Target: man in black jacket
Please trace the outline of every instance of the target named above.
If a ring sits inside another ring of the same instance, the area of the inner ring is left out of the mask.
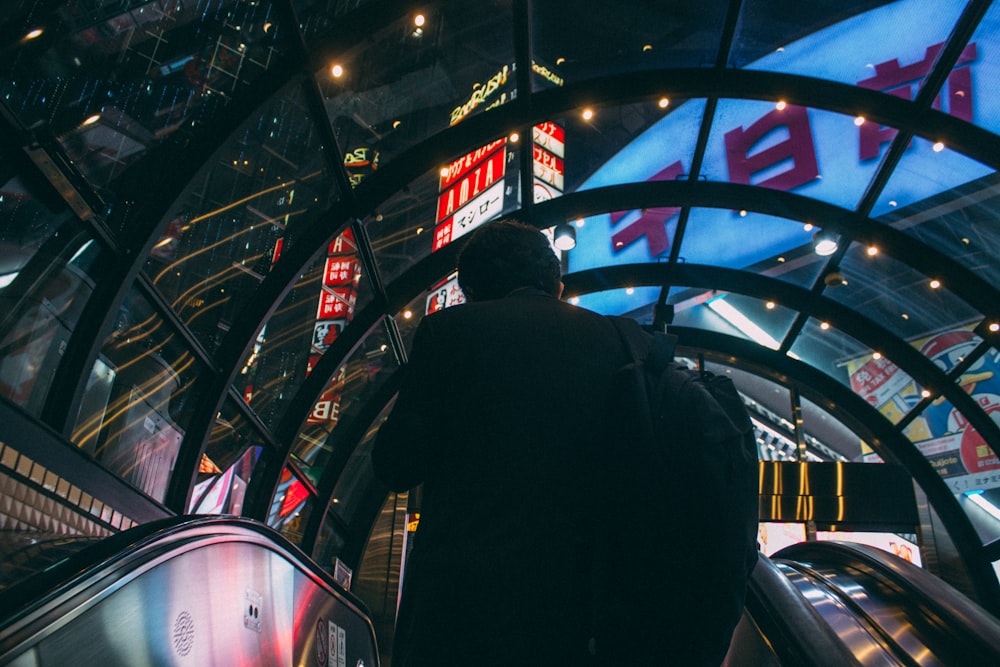
[[[405,377],[394,410],[381,429],[371,455],[376,475],[395,491],[423,485],[420,524],[406,569],[393,658],[394,667],[435,664],[490,665],[580,665],[586,657],[594,573],[590,557],[601,499],[600,469],[611,427],[606,410],[608,380],[627,359],[616,331],[606,318],[561,301],[560,265],[545,236],[535,228],[512,221],[493,222],[474,232],[459,257],[459,282],[469,302],[426,317],[417,328]]]

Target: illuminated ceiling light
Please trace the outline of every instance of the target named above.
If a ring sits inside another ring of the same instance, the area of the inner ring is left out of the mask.
[[[562,64],[567,60],[563,57],[560,57],[556,58],[555,63],[557,66]]]
[[[904,312],[901,316],[904,320],[908,320],[909,319],[909,315],[905,313]]]
[[[782,256],[780,256],[777,258],[777,262],[780,263],[784,263],[786,260],[786,258]]]
[[[943,142],[938,141],[933,144],[932,148],[934,152],[939,152],[943,151],[945,147]]]
[[[35,39],[41,36],[45,31],[41,28],[36,28],[26,33],[23,39],[27,41]]]
[[[779,100],[776,104],[776,109],[780,111],[785,109],[787,105],[787,103],[783,100]]]
[[[515,132],[512,132],[509,136],[509,140],[513,143],[517,143],[519,140],[519,133]]]
[[[961,242],[966,245],[968,245],[971,243],[969,238],[965,237],[963,237],[962,239],[961,237]]]
[[[707,301],[706,305],[741,332],[759,344],[770,349],[776,350],[780,348],[780,343],[768,334],[745,315],[725,300],[724,296],[720,296]]]
[[[424,229],[423,227],[418,227],[416,230],[416,235],[419,235],[423,233]]]
[[[880,360],[882,358],[882,354],[881,353],[876,351],[872,354],[872,358],[876,360]]]
[[[836,252],[838,247],[836,235],[828,231],[824,230],[815,234],[813,238],[814,252],[820,256],[829,256]]]
[[[93,114],[84,120],[82,124],[85,126],[94,124],[99,121],[101,117],[100,114]]]
[[[989,331],[994,333],[1000,331],[1000,323],[998,323],[994,322],[989,325]]]
[[[265,22],[262,26],[262,28],[263,32],[268,33],[272,27],[273,24],[270,22]]]
[[[574,296],[569,299],[569,303],[573,304],[574,305],[578,305],[579,303],[579,297]]]
[[[824,321],[820,323],[820,328],[825,331],[830,329],[830,325],[829,323]]]
[[[767,310],[772,310],[776,308],[776,303],[773,301],[769,301],[765,303]]]
[[[924,398],[928,398],[931,396],[931,392],[927,389],[923,389],[921,392],[921,396]]]
[[[333,77],[338,78],[344,74],[344,70],[342,66],[338,64],[334,64],[331,69],[331,73]]]
[[[560,224],[555,227],[553,245],[558,249],[562,251],[572,250],[576,245],[576,230],[572,225],[566,224]]]
[[[442,178],[446,178],[448,176],[449,172],[449,171],[448,167],[442,167],[439,172],[439,173]]]
[[[582,111],[582,116],[584,120],[591,120],[593,117],[594,113],[592,109],[588,108],[587,108]]]
[[[403,312],[403,315],[404,319],[411,319],[413,315],[413,311],[407,310]]]
[[[811,231],[815,227],[812,225],[813,224],[808,222],[803,225],[803,230],[807,232]]]
[[[424,15],[418,13],[414,18],[414,24],[417,28],[424,26],[426,20]]]
[[[745,209],[741,209],[739,212],[740,217],[746,217],[747,213],[747,210]]]
[[[573,223],[577,228],[583,228],[585,224],[585,220],[582,218],[578,218],[580,219],[576,219]]]
[[[894,200],[890,200],[888,204],[892,207],[897,207],[898,205],[898,203]]]
[[[642,46],[642,51],[645,52],[651,51],[654,47],[650,44],[646,44]]]
[[[402,124],[400,120],[394,120],[392,124],[392,129],[396,129],[402,125],[400,124]]]
[[[627,295],[631,295],[634,294],[634,287],[633,287],[630,286],[625,289]]]
[[[854,124],[857,126],[862,126],[865,122],[865,118],[862,116],[856,116],[854,120]]]
[[[930,288],[933,289],[937,289],[941,287],[942,285],[941,281],[937,279],[932,279],[929,283]]]
[[[667,108],[669,105],[669,99],[665,97],[664,97],[659,100],[658,104],[660,108]]]
[[[878,247],[874,246],[869,246],[867,249],[867,253],[869,256],[873,256],[878,255],[879,251]]]

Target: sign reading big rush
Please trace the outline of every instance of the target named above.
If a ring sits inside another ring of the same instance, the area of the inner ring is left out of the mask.
[[[717,107],[700,174],[702,178],[790,191],[849,209],[855,209],[897,131],[851,116],[771,102],[723,99]],[[747,68],[803,75],[847,83],[913,100],[965,3],[934,0],[908,0],[887,5],[831,26],[765,56]],[[740,268],[768,259],[810,242],[812,234],[801,224],[758,214],[718,209],[692,209],[681,250],[684,261]],[[647,130],[596,171],[578,190],[625,183],[685,178],[689,172],[705,105],[704,100],[688,100]],[[597,215],[577,230],[577,247],[569,256],[569,270],[574,272],[610,264],[654,262],[670,253],[680,209],[665,207]],[[933,107],[988,129],[1000,129],[1000,109],[991,83],[1000,73],[1000,55],[991,48],[1000,25],[1000,8],[993,6],[958,59]],[[875,217],[943,192],[991,173],[992,169],[921,137],[911,142],[871,213]],[[625,312],[649,303],[659,291],[638,289],[632,294],[594,294],[581,297],[580,304],[601,312]]]

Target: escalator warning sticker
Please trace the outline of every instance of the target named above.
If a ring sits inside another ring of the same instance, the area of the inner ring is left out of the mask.
[[[328,628],[324,619],[320,618],[317,623],[315,641],[315,653],[317,664],[321,667],[326,667],[327,662],[328,634]]]
[[[346,667],[346,633],[344,629],[330,621],[328,625],[328,647],[329,663],[330,667]]]

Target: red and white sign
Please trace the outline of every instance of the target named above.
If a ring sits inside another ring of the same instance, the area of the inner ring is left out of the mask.
[[[543,148],[560,158],[565,158],[565,139],[564,130],[562,127],[551,122],[546,122],[533,127],[533,140],[534,144]]]
[[[564,188],[564,169],[563,160],[552,153],[537,145],[533,147],[533,173],[535,177],[553,186],[561,192]]]
[[[347,317],[353,313],[356,296],[350,287],[322,287],[316,320],[322,320],[337,319]]]
[[[439,183],[439,192],[443,192],[452,185],[459,179],[469,173],[473,168],[477,166],[495,151],[506,144],[506,139],[499,139],[468,154],[448,165],[445,172],[441,177]]]
[[[850,381],[852,390],[874,407],[878,408],[883,405],[905,389],[910,384],[911,380],[905,373],[899,371],[898,367],[892,362],[885,358],[878,359],[872,358],[860,368],[851,374]]]
[[[506,151],[502,150],[497,150],[458,179],[449,189],[439,196],[436,221],[440,222],[446,219],[473,199],[496,183],[503,181]]]
[[[488,221],[500,215],[503,210],[504,183],[501,180],[466,205],[456,211],[453,217],[436,227],[432,251],[435,251],[466,234]]]
[[[343,286],[356,284],[360,278],[357,263],[353,256],[341,256],[327,257],[325,264],[323,283],[326,286]]]
[[[340,391],[335,391],[331,389],[327,389],[320,396],[307,419],[307,423],[311,424],[328,423],[335,423],[338,421],[342,398]]]

